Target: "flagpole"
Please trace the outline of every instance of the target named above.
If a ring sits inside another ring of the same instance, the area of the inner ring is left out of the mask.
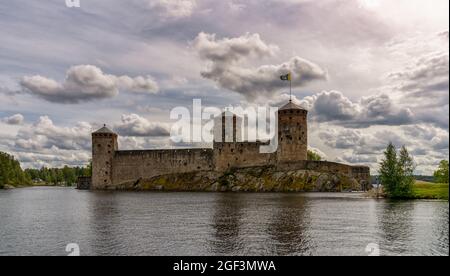
[[[291,78],[292,80],[292,76],[290,72],[289,71],[289,76],[290,90],[290,100],[288,101],[292,102],[292,82]]]

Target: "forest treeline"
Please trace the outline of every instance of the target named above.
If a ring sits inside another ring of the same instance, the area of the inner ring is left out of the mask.
[[[39,169],[22,169],[18,160],[16,160],[13,156],[3,152],[0,152],[0,188],[4,188],[6,186],[13,186],[15,187],[20,186],[43,185],[53,185],[72,186],[76,183],[78,176],[91,176],[92,171],[91,168],[91,164],[85,167],[71,167],[65,166],[62,168],[49,168],[43,167]]]

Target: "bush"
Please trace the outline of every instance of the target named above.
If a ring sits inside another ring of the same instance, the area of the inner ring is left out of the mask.
[[[307,160],[314,161],[321,161],[322,159],[322,157],[317,153],[313,151],[309,150],[307,152]]]

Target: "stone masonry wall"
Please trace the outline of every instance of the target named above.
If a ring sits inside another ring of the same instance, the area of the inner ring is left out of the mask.
[[[149,150],[127,151],[116,151],[113,160],[113,186],[127,182],[137,181],[143,178],[150,178],[159,175],[197,171],[204,171],[213,170],[213,153],[212,149],[181,149],[177,150]]]
[[[260,146],[265,144],[259,142],[236,142],[232,143],[214,143],[214,155],[215,171],[225,171],[231,168],[241,168],[259,166],[263,166],[272,165],[276,164],[276,154],[264,154],[260,153]]]

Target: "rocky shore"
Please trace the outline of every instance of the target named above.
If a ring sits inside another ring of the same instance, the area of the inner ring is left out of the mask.
[[[357,180],[346,175],[338,173],[323,172],[307,170],[291,170],[279,171],[274,167],[255,167],[253,168],[246,168],[236,169],[223,173],[209,171],[163,175],[147,179],[139,179],[138,181],[125,183],[116,186],[115,189],[122,190],[177,191],[245,192],[332,192],[355,191],[361,191],[366,189]]]

